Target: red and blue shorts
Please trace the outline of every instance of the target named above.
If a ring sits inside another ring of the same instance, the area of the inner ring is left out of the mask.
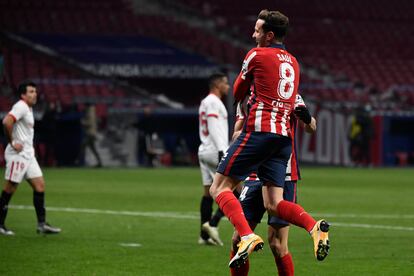
[[[292,149],[292,143],[291,138],[272,133],[262,132],[242,132],[233,144],[232,143],[217,167],[217,172],[219,173],[242,181],[253,172],[257,172],[259,179],[264,183],[270,183],[279,187],[284,187],[287,163],[290,157]]]

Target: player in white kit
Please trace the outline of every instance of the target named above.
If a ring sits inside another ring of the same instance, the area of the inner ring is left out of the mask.
[[[223,154],[227,150],[229,141],[228,132],[228,117],[226,108],[221,99],[227,95],[230,87],[227,76],[220,73],[210,75],[209,82],[209,94],[201,102],[199,109],[199,132],[201,143],[198,150],[198,155],[202,178],[202,182],[204,186],[204,192],[201,201],[200,211],[201,219],[201,232],[199,240],[200,244],[224,245],[219,237],[217,225],[223,214],[219,208],[212,217],[213,200],[209,192],[217,166]]]
[[[38,223],[37,230],[38,233],[49,234],[59,233],[61,229],[50,226],[46,221],[46,211],[44,206],[45,184],[42,172],[36,159],[33,146],[34,130],[34,119],[32,107],[37,102],[37,95],[36,86],[33,82],[25,81],[18,86],[18,94],[20,99],[12,108],[3,120],[4,131],[9,142],[5,151],[6,168],[5,175],[5,184],[0,199],[0,234],[7,235],[14,235],[13,232],[5,227],[5,221],[8,209],[8,204],[19,183],[25,178],[33,189],[33,202],[35,209]]]

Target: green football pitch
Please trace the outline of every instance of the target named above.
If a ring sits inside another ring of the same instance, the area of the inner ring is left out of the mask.
[[[0,236],[0,275],[230,275],[227,267],[232,225],[224,218],[219,225],[221,238],[228,243],[222,247],[198,245],[199,223],[199,206],[202,190],[198,168],[170,169],[48,169],[44,171],[47,184],[46,202],[49,222],[63,229],[61,234],[53,236],[42,236],[35,233],[35,215],[32,205],[32,193],[28,184],[22,183],[12,200],[6,225],[15,232],[15,236]],[[298,187],[299,202],[317,218],[324,218],[331,222],[331,252],[325,261],[319,262],[314,259],[312,251],[312,240],[303,229],[292,227],[289,246],[295,265],[296,275],[414,275],[414,169],[356,169],[334,168],[303,168],[303,178]],[[253,254],[250,259],[251,275],[277,275],[276,269],[271,253],[266,244],[263,251]],[[262,221],[256,232],[266,238],[266,226]]]

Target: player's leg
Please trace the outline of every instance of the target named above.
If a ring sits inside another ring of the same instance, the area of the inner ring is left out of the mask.
[[[12,196],[16,190],[18,184],[12,182],[8,180],[6,180],[0,198],[0,234],[5,235],[14,235],[14,232],[6,228],[5,224],[5,220],[7,216],[8,210],[8,205]]]
[[[269,148],[274,145],[272,140],[269,135],[261,133],[251,132],[246,133],[242,132],[230,147],[221,161],[218,167],[210,192],[224,213],[229,219],[235,227],[241,237],[241,243],[235,256],[229,264],[231,267],[239,265],[240,262],[244,262],[253,251],[263,248],[263,240],[258,236],[254,234],[245,218],[240,204],[236,198],[232,193],[232,189],[235,187],[251,173],[257,171],[259,164],[269,156]]]
[[[43,176],[38,177],[27,179],[27,180],[32,187],[33,191],[33,204],[35,208],[38,223],[37,230],[38,233],[49,234],[53,234],[60,233],[61,229],[52,226],[46,222],[45,196],[45,182]]]
[[[200,218],[201,222],[200,227],[200,233],[199,244],[214,245],[222,243],[219,237],[217,228],[210,227],[209,222],[212,216],[212,212],[213,206],[214,201],[209,192],[213,179],[218,157],[216,153],[198,153],[199,161],[202,179],[203,189],[203,193],[200,204]]]
[[[220,221],[225,215],[219,206],[211,218],[208,224],[204,224],[209,227],[209,231],[206,231],[209,233],[210,237],[212,237],[215,242],[222,246],[223,246],[223,243],[219,237],[218,230],[218,225]],[[233,192],[233,193],[237,199],[239,197],[239,193],[236,188]]]
[[[264,190],[265,206],[269,213],[300,227],[304,228],[312,237],[314,241],[314,252],[317,259],[321,261],[327,256],[329,249],[329,239],[328,237],[329,225],[324,219],[317,221],[309,214],[305,211],[303,207],[298,204],[281,199],[281,193],[282,195],[284,190],[268,182]]]
[[[215,243],[214,240],[210,239],[210,237],[207,231],[203,229],[203,225],[208,224],[209,220],[211,219],[213,202],[214,202],[212,198],[209,193],[209,190],[211,185],[205,185],[203,188],[203,195],[201,199],[200,208],[200,233],[199,244],[205,244],[216,245],[216,241]]]
[[[235,227],[242,237],[253,233],[249,226],[247,221],[244,216],[240,203],[233,193],[233,189],[241,182],[239,180],[223,175],[217,172],[214,177],[213,183],[210,188],[210,193],[216,201],[220,208],[223,212],[229,219]]]
[[[249,180],[244,182],[244,187],[240,193],[239,200],[241,203],[245,216],[248,221],[251,228],[253,231],[257,225],[261,220],[266,210],[265,210],[263,206],[262,191],[262,183],[259,181],[254,180],[254,181]],[[231,275],[235,276],[248,275],[249,269],[249,260],[247,259],[245,263],[240,262],[238,266],[230,267]],[[230,254],[230,260],[234,258],[238,249],[238,245],[240,241],[240,237],[236,231],[235,231],[232,238],[232,244]]]
[[[250,265],[249,259],[245,259],[247,260],[244,262],[240,262],[236,265],[230,267],[230,272],[231,276],[247,276],[249,271]],[[230,252],[230,261],[235,257],[238,251],[238,248],[241,241],[240,236],[236,230],[235,230],[232,237],[232,242]],[[249,222],[250,227],[254,230],[256,226],[253,222],[253,224]]]
[[[275,224],[268,227],[268,237],[269,245],[273,254],[278,271],[279,276],[290,276],[294,275],[294,267],[292,257],[288,249],[288,243],[289,225],[281,225]]]
[[[218,223],[222,216],[224,216],[224,215],[220,209],[221,208],[218,208],[215,213],[213,217],[208,221],[202,224],[202,230],[206,232],[211,239],[218,245],[223,246],[223,243],[220,238],[218,228]]]
[[[310,232],[317,222],[299,205],[288,201],[283,199],[283,187],[277,186],[270,182],[265,184],[263,191],[263,196],[265,207],[270,215],[278,217],[289,222],[305,229]]]
[[[53,234],[61,232],[60,228],[53,227],[46,222],[45,196],[45,183],[42,172],[35,158],[33,158],[29,165],[26,175],[28,183],[30,184],[33,190],[33,204],[35,208],[38,223],[37,230],[38,233],[49,234]]]
[[[321,220],[317,221],[304,210],[303,207],[297,204],[283,199],[283,190],[285,182],[286,165],[291,153],[291,140],[284,137],[281,137],[273,142],[278,145],[278,149],[271,157],[261,164],[258,170],[258,177],[263,180],[264,184],[263,193],[263,198],[265,207],[270,215],[276,216],[288,222],[303,228],[311,235],[314,241],[314,249],[315,257],[319,260],[323,260],[328,253],[329,247],[328,235],[329,225],[325,220]]]
[[[304,211],[300,206],[295,204],[295,203],[284,200],[284,191],[286,171],[286,166],[291,154],[291,140],[281,136],[277,138],[276,137],[274,142],[278,145],[278,150],[273,153],[272,156],[262,163],[258,170],[258,176],[264,183],[263,190],[263,203],[270,216],[274,216],[304,228],[309,232],[312,229],[316,222],[313,218],[306,213]],[[285,210],[289,211],[290,216],[285,215],[286,211]]]
[[[225,216],[221,209],[217,208],[216,212],[214,214],[211,218],[209,222],[204,224],[204,226],[210,237],[218,244],[222,246],[223,246],[223,242],[221,240],[219,236],[218,227],[219,221],[220,223],[221,218]],[[240,196],[236,188],[233,192],[233,193],[237,199]]]
[[[87,146],[88,144],[88,146],[91,150],[96,159],[97,163],[96,167],[102,167],[102,162],[99,153],[96,148],[95,141],[96,141],[95,137],[89,135]]]
[[[222,209],[218,208],[217,209],[211,218],[209,222],[209,225],[213,227],[218,227],[218,225],[221,219],[224,215],[224,213],[220,210]]]
[[[268,221],[268,233],[269,245],[274,256],[275,261],[278,271],[279,275],[294,275],[294,266],[293,262],[292,257],[288,249],[289,223],[277,217],[273,216],[269,216]],[[284,185],[283,198],[285,200],[296,203],[296,181],[285,181]]]
[[[282,154],[285,150],[282,148],[278,155],[270,159],[259,168],[259,176],[262,175],[266,181],[263,190],[263,198],[265,207],[270,215],[276,216],[288,222],[305,229],[312,237],[314,241],[314,249],[315,257],[319,260],[323,260],[329,252],[329,242],[328,238],[329,224],[324,220],[317,221],[303,209],[303,207],[298,204],[283,199],[284,176],[280,178],[281,172],[286,171],[285,155],[289,157],[290,153],[286,150],[286,154]]]
[[[238,251],[228,265],[232,267],[238,266],[246,261],[249,255],[254,251],[262,249],[263,245],[263,240],[258,235],[254,234],[244,216],[242,208],[239,201],[234,195],[232,191],[240,182],[239,180],[217,173],[216,174],[213,183],[210,189],[210,192],[223,212],[234,226],[241,237],[241,241],[238,248]]]
[[[16,154],[11,153],[6,150],[5,157],[6,162],[5,179],[6,181],[2,193],[0,197],[0,233],[4,235],[13,235],[14,233],[5,227],[5,221],[8,211],[8,205],[12,196],[16,190],[18,185],[22,180],[27,170],[27,160]]]

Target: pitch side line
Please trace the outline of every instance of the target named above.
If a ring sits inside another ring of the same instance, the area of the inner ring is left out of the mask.
[[[330,223],[334,226],[348,227],[357,228],[379,229],[392,230],[412,231],[414,231],[414,227],[393,226],[381,225],[368,224],[364,224],[344,223],[339,223],[333,222],[335,223]]]
[[[98,214],[115,215],[134,216],[156,218],[190,219],[199,219],[199,215],[193,215],[184,213],[174,212],[149,212],[127,211],[104,210],[96,209],[71,208],[53,207],[47,207],[47,211],[64,212],[75,213]],[[368,224],[346,223],[333,222],[332,225],[335,226],[354,228],[381,229],[388,230],[414,231],[414,227],[394,226],[384,225]],[[364,215],[359,216],[355,214],[337,214],[339,215],[331,214],[315,214],[315,215],[327,217],[340,217],[361,218],[365,217],[370,218],[389,218],[387,217],[394,218],[396,217],[390,215]],[[31,210],[35,209],[31,206],[21,205],[11,205],[8,207],[12,209],[23,210]],[[397,215],[397,217],[403,217],[405,218],[414,217],[410,215]]]
[[[128,211],[105,210],[97,209],[71,208],[57,207],[47,207],[46,210],[49,211],[63,212],[76,213],[99,214],[119,215],[132,216],[148,217],[163,218],[188,219],[199,219],[199,216],[184,213],[172,212],[150,212]],[[9,208],[13,209],[26,210],[34,210],[33,206],[19,205],[9,205]]]
[[[395,214],[397,215],[379,214],[333,214],[325,213],[327,214],[321,213],[312,213],[313,216],[315,216],[327,218],[331,217],[334,218],[357,218],[378,219],[414,219],[414,215],[403,215]]]

